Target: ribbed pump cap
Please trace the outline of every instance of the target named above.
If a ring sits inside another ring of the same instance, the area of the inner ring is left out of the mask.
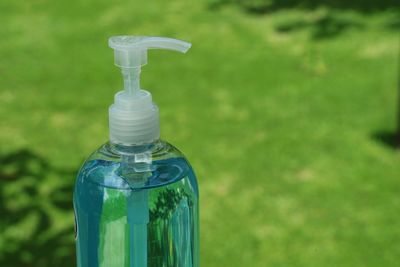
[[[114,99],[114,104],[110,106],[109,111],[110,141],[114,143],[124,144],[126,145],[148,143],[158,139],[160,135],[159,122],[159,113],[158,108],[152,101],[151,93],[140,88],[140,77],[141,67],[147,63],[147,53],[148,49],[165,49],[172,50],[184,53],[191,47],[190,43],[170,38],[137,36],[114,36],[109,39],[109,46],[114,49],[115,65],[121,68],[124,82],[124,90],[117,93]]]

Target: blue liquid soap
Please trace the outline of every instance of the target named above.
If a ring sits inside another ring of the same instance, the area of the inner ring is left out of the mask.
[[[197,183],[193,170],[181,152],[166,142],[160,141],[159,112],[158,107],[153,103],[151,93],[140,88],[140,77],[141,67],[147,63],[147,50],[155,48],[173,50],[185,53],[191,45],[185,42],[168,38],[136,36],[117,36],[109,38],[109,46],[114,49],[115,63],[121,70],[124,82],[124,90],[117,93],[109,110],[110,141],[93,153],[83,165],[78,175],[74,192],[74,203],[77,231],[77,257],[78,267],[199,267],[199,248],[198,217],[199,195]]]
[[[140,264],[151,267],[198,267],[198,189],[196,179],[191,167],[182,154],[174,147],[162,141],[157,141],[149,146],[143,147],[125,147],[123,152],[119,151],[118,147],[108,143],[95,152],[83,165],[77,179],[74,195],[74,205],[77,223],[77,237],[78,267],[131,267]],[[135,216],[143,216],[134,208],[136,202],[131,199],[143,196],[147,195],[146,199],[149,211],[148,224],[139,224],[132,226]],[[147,241],[144,247],[134,248],[135,235],[144,234]],[[133,161],[140,149],[139,155],[151,153],[153,160],[145,163]],[[146,182],[138,186],[134,182],[139,177],[145,177]],[[126,153],[131,150],[131,155]]]

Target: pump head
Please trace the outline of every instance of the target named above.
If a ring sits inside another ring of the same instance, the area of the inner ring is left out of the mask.
[[[114,49],[114,59],[115,65],[121,68],[124,81],[124,90],[119,92],[115,96],[115,103],[109,107],[110,140],[113,142],[126,145],[135,144],[148,143],[159,138],[159,121],[158,108],[152,101],[151,93],[140,88],[140,78],[141,66],[147,64],[147,51],[150,49],[166,49],[186,53],[192,44],[186,42],[170,38],[137,36],[114,36],[109,39],[109,46]]]

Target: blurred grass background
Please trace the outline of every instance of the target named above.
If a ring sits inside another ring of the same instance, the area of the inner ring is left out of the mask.
[[[75,175],[84,159],[108,138],[108,107],[122,85],[119,71],[113,64],[113,52],[107,45],[107,37],[121,34],[169,36],[193,42],[193,47],[187,55],[163,51],[150,51],[148,65],[143,69],[142,87],[149,89],[160,108],[162,137],[179,147],[188,156],[197,172],[201,191],[201,264],[208,267],[323,266],[398,266],[400,259],[400,156],[392,146],[396,125],[400,10],[398,1],[291,0],[125,1],[84,0],[56,1],[43,0],[25,1],[2,0],[0,4],[0,141],[0,266],[10,267],[31,266],[75,266],[72,191]]]

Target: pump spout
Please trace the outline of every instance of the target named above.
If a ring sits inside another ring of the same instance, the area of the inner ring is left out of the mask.
[[[122,68],[135,68],[140,67],[147,64],[147,49],[162,49],[171,50],[183,53],[187,52],[191,46],[191,44],[187,42],[175,39],[162,37],[131,36],[114,36],[109,39],[109,46],[114,49],[115,63],[118,66]]]
[[[171,50],[183,53],[185,53],[190,49],[191,45],[190,43],[183,41],[175,39],[162,37],[145,37],[141,42],[142,44],[140,45],[144,45],[150,49],[162,49]]]
[[[114,36],[109,39],[109,46],[114,49],[115,65],[121,67],[124,81],[124,89],[128,95],[136,95],[140,90],[140,78],[141,66],[147,64],[147,55],[148,49],[164,49],[171,50],[183,53],[186,53],[191,46],[190,43],[175,39],[162,37],[129,36]]]

